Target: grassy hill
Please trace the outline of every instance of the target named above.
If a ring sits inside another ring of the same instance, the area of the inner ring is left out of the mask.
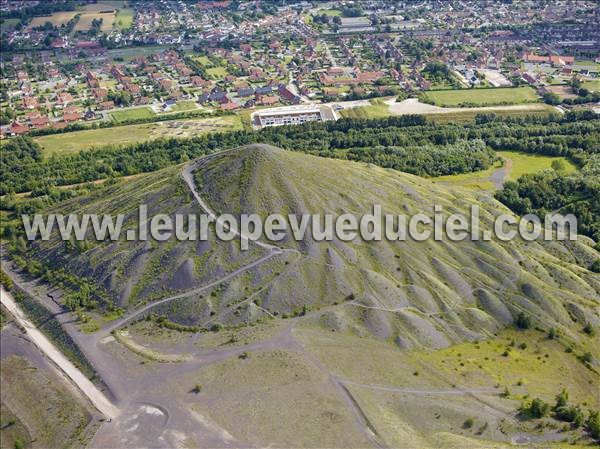
[[[583,237],[577,242],[533,242],[467,241],[343,242],[338,240],[318,242],[309,237],[299,243],[288,236],[279,245],[297,252],[286,252],[207,291],[168,303],[157,310],[179,323],[207,326],[218,322],[237,326],[270,316],[297,316],[309,310],[326,309],[321,321],[327,328],[377,336],[405,348],[429,347],[440,348],[462,341],[490,337],[512,322],[520,312],[530,316],[539,328],[558,327],[568,336],[574,320],[599,324],[596,308],[600,287],[599,277],[582,267],[594,257],[591,241]],[[480,205],[483,229],[491,229],[492,217],[508,210],[487,195],[443,186],[418,177],[366,164],[314,157],[260,144],[214,156],[194,173],[199,192],[217,213],[257,213],[263,217],[271,213],[369,213],[374,202],[382,205],[384,213],[433,214],[433,204],[442,204],[444,213],[468,213],[470,205]],[[209,242],[93,242],[81,254],[66,253],[64,241],[42,242],[37,255],[52,265],[61,264],[79,275],[92,278],[106,289],[108,299],[126,308],[199,287],[263,256],[266,250],[252,245],[250,251],[240,251],[238,241],[220,242],[212,236]],[[77,198],[55,207],[55,211],[72,212],[127,213],[126,229],[135,223],[138,203],[148,203],[149,213],[186,213],[201,212],[180,176],[181,166],[112,186],[83,199]]]

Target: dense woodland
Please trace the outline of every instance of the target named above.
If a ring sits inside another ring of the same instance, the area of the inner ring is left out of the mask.
[[[492,114],[480,114],[472,124],[442,124],[430,122],[423,116],[405,116],[376,119],[342,119],[336,122],[314,122],[303,125],[267,128],[258,132],[242,131],[208,134],[186,139],[162,139],[136,144],[96,148],[73,154],[44,157],[40,147],[29,138],[15,138],[4,144],[0,158],[0,194],[9,194],[3,201],[2,208],[29,213],[75,194],[73,190],[56,187],[153,171],[219,150],[257,142],[268,143],[290,150],[330,157],[366,162],[423,176],[449,175],[482,170],[491,166],[495,159],[495,150],[509,150],[568,157],[583,169],[579,174],[564,176],[555,171],[524,177],[516,183],[508,183],[496,197],[519,213],[557,210],[574,212],[580,219],[580,232],[599,238],[598,155],[600,151],[600,119],[590,111],[559,116],[516,118],[499,118]],[[15,201],[12,193],[31,191],[33,199],[27,202]]]

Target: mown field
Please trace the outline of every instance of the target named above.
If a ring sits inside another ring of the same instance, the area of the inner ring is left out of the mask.
[[[115,127],[71,132],[38,137],[33,139],[42,146],[46,155],[61,154],[66,154],[98,146],[127,144],[164,137],[184,137],[211,132],[234,130],[242,128],[240,116],[226,116],[223,117],[177,120]]]
[[[436,105],[444,107],[453,107],[466,105],[475,106],[510,104],[519,104],[538,101],[538,97],[535,91],[530,87],[518,87],[516,88],[473,89],[444,90],[428,91],[424,93],[425,98]]]
[[[586,81],[582,83],[582,87],[583,87],[591,91],[599,91],[600,89],[600,80],[593,80],[591,81]]]
[[[368,106],[363,106],[345,109],[339,112],[343,118],[363,118],[367,119],[376,118],[382,118],[391,115],[388,105],[384,103],[383,99],[374,99],[369,102],[372,103]]]
[[[121,122],[129,120],[152,118],[155,114],[150,108],[146,107],[139,108],[127,109],[111,112],[109,114],[112,120],[116,122]]]
[[[455,175],[435,177],[432,180],[446,184],[479,190],[494,190],[494,184],[491,179],[492,175],[498,170],[508,165],[508,174],[504,180],[515,180],[526,174],[531,174],[552,168],[552,163],[558,161],[562,164],[564,168],[562,172],[566,174],[576,172],[578,169],[571,161],[564,157],[556,157],[508,151],[501,151],[496,153],[504,159],[504,163],[498,162],[492,167],[482,171]]]
[[[66,11],[56,12],[49,16],[34,17],[28,26],[32,27],[43,26],[47,21],[58,27],[66,24],[77,15],[81,15],[75,27],[75,31],[85,31],[91,29],[93,19],[102,19],[101,31],[107,31],[112,29],[116,14],[115,7],[122,6],[123,2],[117,2],[105,1],[107,2],[92,3],[87,5],[83,8],[72,11]]]
[[[115,21],[115,25],[119,28],[123,30],[130,28],[133,22],[134,14],[134,10],[129,8],[124,8],[119,10],[118,10]]]

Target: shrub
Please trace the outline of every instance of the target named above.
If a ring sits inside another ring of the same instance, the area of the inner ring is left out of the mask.
[[[564,388],[556,397],[556,401],[555,410],[561,407],[563,407],[567,405],[568,401],[568,392]]]
[[[531,326],[531,321],[530,317],[526,315],[522,312],[521,311],[515,320],[514,324],[515,324],[517,328],[522,329],[529,329]]]
[[[223,325],[221,323],[217,322],[212,325],[210,329],[213,332],[218,332],[222,330],[223,329]]]
[[[474,419],[472,418],[467,418],[463,424],[463,428],[468,429],[472,428],[474,424]]]
[[[571,406],[561,406],[556,409],[555,414],[556,418],[560,420],[572,423],[573,427],[577,428],[584,424],[584,416],[582,411],[579,407]]]
[[[594,439],[600,439],[600,411],[591,411],[590,409],[590,414],[585,424],[587,430]]]
[[[533,418],[541,418],[548,415],[550,409],[550,405],[541,399],[535,398],[528,404],[522,404],[521,411],[526,414]]]
[[[586,334],[590,336],[594,336],[595,334],[595,330],[591,324],[592,323],[586,323],[586,324],[583,329],[583,330]]]

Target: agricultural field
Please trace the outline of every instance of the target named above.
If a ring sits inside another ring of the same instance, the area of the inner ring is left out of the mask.
[[[130,125],[57,134],[38,137],[33,139],[42,146],[46,155],[71,153],[97,146],[127,144],[151,140],[161,137],[185,137],[205,133],[241,129],[241,121],[238,115],[212,118],[189,119]]]
[[[116,122],[124,122],[122,121],[141,119],[151,118],[155,116],[155,113],[148,107],[142,107],[136,108],[127,109],[116,111],[109,113],[112,120]]]
[[[75,31],[85,31],[91,28],[93,19],[103,19],[101,31],[109,31],[113,26],[116,17],[115,4],[122,4],[122,2],[101,2],[86,5],[83,9],[71,11],[56,12],[49,16],[34,17],[28,26],[35,27],[44,25],[47,21],[58,27],[65,25],[73,18],[79,14],[80,16],[79,20],[75,27]]]
[[[437,91],[426,91],[424,94],[425,99],[434,103],[435,105],[444,107],[469,106],[501,105],[504,104],[519,104],[538,101],[539,100],[535,90],[530,87],[518,87],[514,88],[473,89],[464,89]]]

